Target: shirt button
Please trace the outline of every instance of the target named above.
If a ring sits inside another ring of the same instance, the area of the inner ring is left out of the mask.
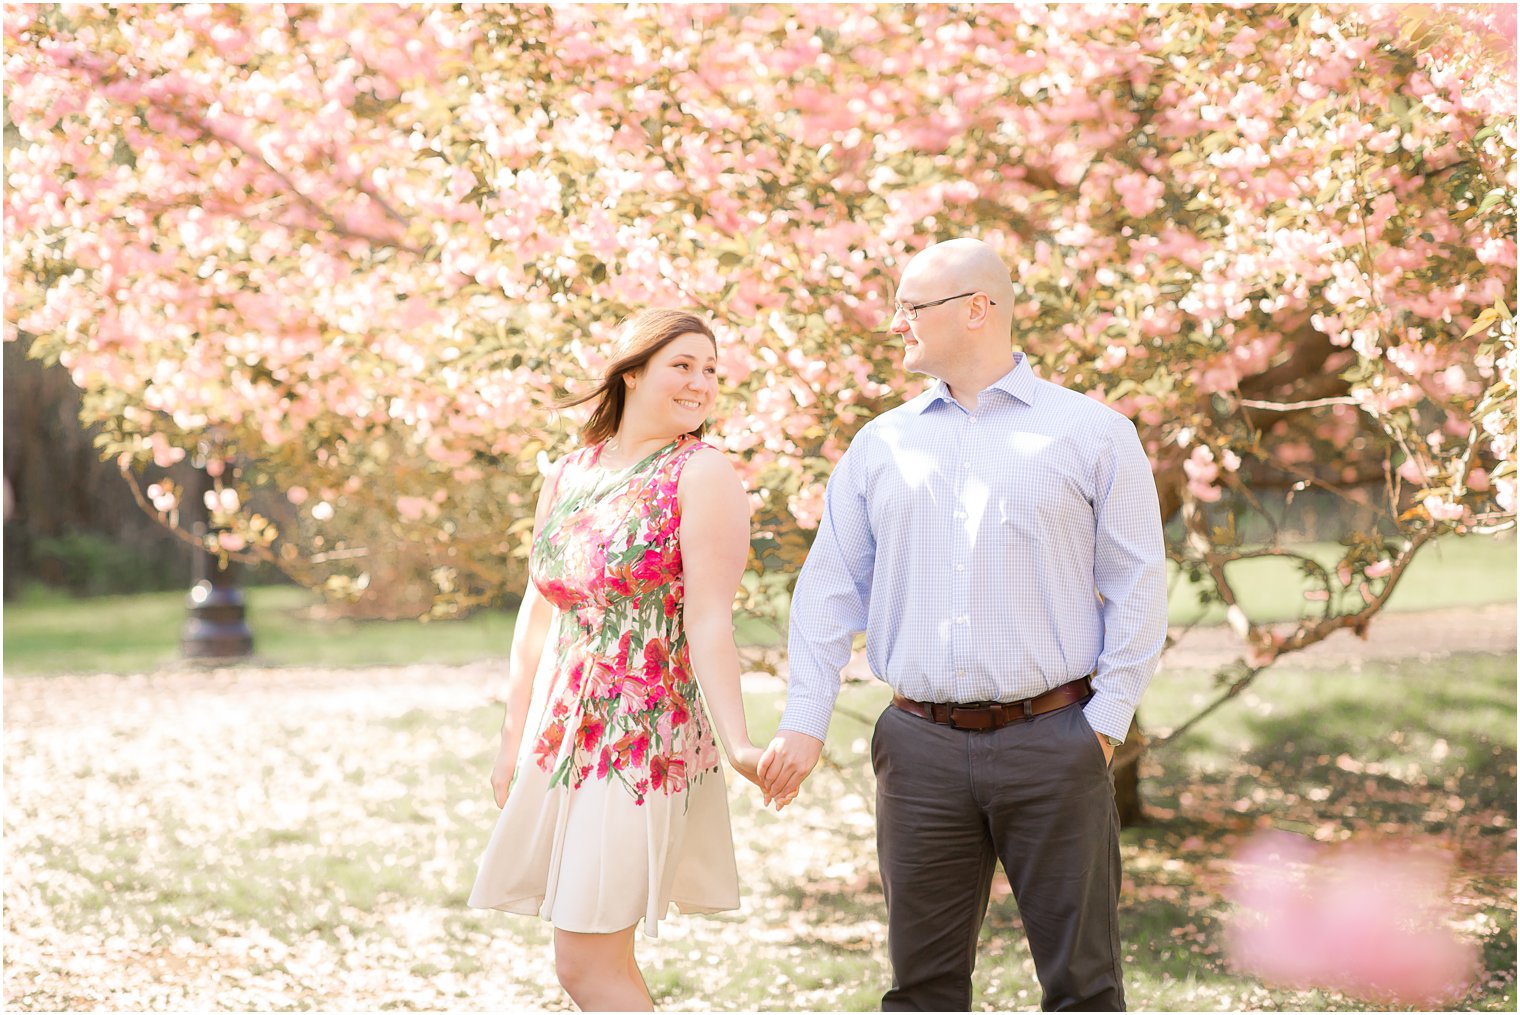
[[[966,564],[956,564],[955,569],[958,572],[964,572],[966,568]]]
[[[954,518],[957,520],[964,520],[966,517],[966,513],[958,511],[954,513]]]
[[[978,417],[972,415],[968,417],[970,423],[974,425],[977,421]]]
[[[964,616],[956,618],[956,623],[964,625],[969,622],[969,618]]]
[[[966,677],[966,671],[963,669],[958,669],[956,672],[957,677],[962,678]]]

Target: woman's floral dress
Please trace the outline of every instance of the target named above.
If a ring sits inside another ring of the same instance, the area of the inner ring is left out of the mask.
[[[682,467],[704,443],[685,435],[626,470],[600,468],[601,444],[567,457],[530,559],[531,580],[557,614],[535,680],[535,699],[511,791],[483,857],[468,905],[542,916],[564,930],[602,934],[632,926],[641,916],[651,937],[672,902],[684,912],[713,912],[738,907],[738,892],[725,789],[717,745],[692,671],[683,624],[684,590],[677,491]]]

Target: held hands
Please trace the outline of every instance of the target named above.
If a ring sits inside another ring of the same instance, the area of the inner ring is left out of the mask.
[[[764,787],[758,775],[757,770],[761,755],[760,749],[747,741],[733,747],[727,751],[730,764],[742,776],[763,789]]]
[[[795,800],[802,782],[817,764],[823,748],[823,742],[810,735],[790,730],[779,730],[761,757],[758,766],[759,784],[764,792],[766,807],[774,802],[778,812]]]

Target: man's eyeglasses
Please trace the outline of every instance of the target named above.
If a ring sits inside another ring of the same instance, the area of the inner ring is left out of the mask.
[[[970,296],[977,295],[976,291],[963,293],[937,300],[915,304],[905,303],[899,300],[893,300],[894,313],[902,313],[908,321],[915,321],[920,310],[936,306],[954,300]],[[996,306],[996,302],[989,299],[989,305]]]

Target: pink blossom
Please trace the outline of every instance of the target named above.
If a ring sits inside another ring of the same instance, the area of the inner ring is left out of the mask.
[[[1450,1004],[1463,994],[1476,970],[1475,947],[1450,928],[1453,912],[1445,891],[1451,863],[1434,850],[1405,842],[1396,848],[1353,843],[1329,848],[1287,833],[1273,832],[1257,836],[1235,854],[1238,873],[1230,891],[1238,912],[1229,929],[1228,946],[1232,961],[1240,968],[1271,983],[1298,988],[1316,986],[1340,991],[1371,1002],[1426,1008]]]
[[[1461,504],[1448,501],[1438,496],[1432,495],[1425,498],[1421,503],[1434,521],[1457,521],[1462,519],[1466,513],[1466,508]]]
[[[491,583],[516,581],[540,482],[531,462],[569,451],[585,411],[553,409],[604,365],[618,315],[643,304],[707,306],[718,328],[722,384],[713,442],[733,453],[759,519],[781,519],[780,545],[801,548],[820,515],[820,491],[851,433],[919,386],[881,331],[893,280],[931,235],[978,234],[1005,256],[1020,291],[1009,312],[1041,371],[1135,419],[1172,498],[1218,502],[1224,481],[1364,480],[1391,445],[1413,450],[1399,485],[1436,489],[1468,471],[1466,489],[1431,507],[1445,522],[1514,511],[1513,357],[1483,350],[1510,322],[1461,337],[1480,312],[1514,299],[1512,60],[1513,18],[1443,6],[1427,15],[1448,22],[1415,38],[1395,8],[1324,7],[1305,27],[1249,8],[988,5],[961,19],[936,8],[749,7],[736,11],[556,6],[532,17],[543,48],[526,81],[512,49],[478,45],[490,21],[473,8],[371,5],[318,7],[294,39],[282,5],[101,7],[7,8],[6,106],[20,142],[7,149],[7,335],[68,370],[125,467],[172,466],[209,429],[309,515],[281,529],[291,568],[321,582],[309,560],[351,536],[319,522],[388,517],[402,539],[471,556]],[[1281,413],[1248,405],[1323,401],[1322,380],[1353,375],[1355,406],[1317,405]],[[1460,162],[1495,185],[1458,197],[1446,172]],[[1184,463],[1164,436],[1184,424],[1198,431]],[[1406,95],[1398,118],[1356,95]],[[1331,354],[1303,377],[1298,358],[1323,344]],[[1458,441],[1473,424],[1482,428],[1463,466]],[[607,590],[633,590],[633,572],[609,576]],[[652,581],[676,562],[639,562]],[[228,521],[256,543],[248,517]],[[1148,95],[1143,123],[1129,98]]]
[[[1188,478],[1188,490],[1201,501],[1214,502],[1221,498],[1222,492],[1215,484],[1219,474],[1212,450],[1206,446],[1201,445],[1196,447],[1188,459],[1184,461],[1183,468]]]
[[[426,498],[411,496],[401,496],[396,499],[396,510],[401,517],[409,521],[418,521],[432,512],[434,508],[433,503]]]

